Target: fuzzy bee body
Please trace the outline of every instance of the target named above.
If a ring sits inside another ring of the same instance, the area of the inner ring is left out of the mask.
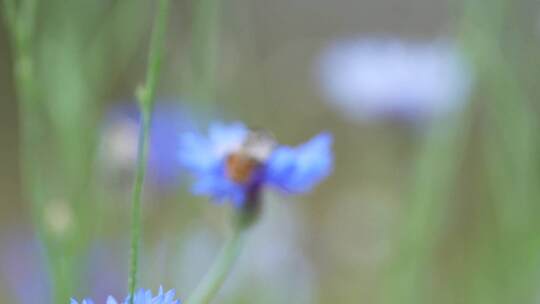
[[[261,163],[254,159],[248,156],[241,153],[232,153],[227,157],[226,164],[226,169],[228,177],[233,181],[237,183],[244,184],[249,182],[253,177],[256,171],[261,167]]]
[[[268,158],[276,145],[274,138],[264,131],[250,131],[250,132],[238,150],[229,154],[226,159],[226,173],[228,178],[237,183],[246,184],[253,180]]]

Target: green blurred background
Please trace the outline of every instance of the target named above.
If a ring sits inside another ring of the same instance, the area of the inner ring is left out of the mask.
[[[536,1],[351,0],[193,1],[174,0],[171,5],[165,59],[157,99],[179,104],[193,123],[204,128],[210,120],[240,121],[272,131],[281,142],[295,145],[325,129],[335,134],[335,168],[332,176],[310,194],[292,198],[268,193],[262,221],[253,229],[246,249],[216,303],[536,303],[540,297],[539,175],[538,108],[540,65],[540,3]],[[155,1],[75,1],[39,0],[29,54],[34,64],[33,104],[23,107],[14,74],[19,53],[4,21],[0,27],[0,209],[0,298],[2,303],[67,303],[68,296],[91,297],[101,303],[109,293],[119,297],[126,294],[128,257],[133,138],[122,128],[109,144],[104,122],[112,105],[133,102],[135,88],[143,81]],[[384,36],[416,41],[431,41],[444,36],[456,41],[472,63],[475,79],[470,98],[461,113],[419,128],[402,121],[359,122],[344,118],[326,99],[317,76],[317,63],[324,49],[338,39]],[[216,206],[188,194],[188,180],[183,177],[165,189],[148,182],[144,193],[141,286],[173,288],[185,299],[205,271],[227,233],[228,206]],[[25,127],[33,130],[35,141],[25,144]]]

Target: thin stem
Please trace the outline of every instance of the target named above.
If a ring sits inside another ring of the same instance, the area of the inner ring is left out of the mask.
[[[141,196],[146,168],[146,162],[148,150],[148,144],[150,124],[150,115],[146,115],[144,111],[142,113],[142,124],[139,131],[138,150],[138,154],[137,171],[133,189],[132,206],[131,248],[130,257],[129,290],[132,300],[136,284],[138,265],[138,256],[140,239],[141,213]]]
[[[137,283],[137,275],[140,237],[141,223],[141,197],[146,168],[148,152],[148,145],[150,133],[152,106],[154,101],[156,89],[159,77],[164,49],[169,0],[160,0],[158,8],[153,30],[150,47],[145,86],[141,87],[137,90],[137,94],[141,115],[141,124],[139,132],[137,169],[134,183],[132,199],[132,213],[131,242],[129,283],[130,304],[134,304],[134,294]]]
[[[246,226],[237,221],[233,234],[225,245],[212,266],[186,303],[189,304],[208,304],[215,297],[232,268],[242,249],[245,240]]]
[[[154,99],[162,63],[165,43],[166,30],[168,14],[169,0],[160,0],[156,18],[154,24],[151,40],[147,70],[146,85],[141,89],[137,91],[138,98],[143,111],[144,110],[150,112]]]

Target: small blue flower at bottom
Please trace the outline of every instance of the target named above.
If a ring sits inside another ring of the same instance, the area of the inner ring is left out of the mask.
[[[179,300],[174,299],[175,295],[175,291],[171,290],[165,293],[164,293],[162,288],[160,287],[158,295],[153,298],[152,291],[148,290],[141,289],[136,292],[134,298],[134,304],[182,304]],[[129,304],[130,300],[129,296],[122,302],[115,301],[117,300],[110,295],[107,300],[106,304]],[[95,304],[91,299],[86,299],[79,303],[82,304]],[[72,299],[71,300],[70,304],[79,304],[76,300]]]
[[[233,123],[228,125],[216,123],[209,127],[208,136],[193,132],[182,134],[180,138],[180,144],[179,159],[182,166],[192,173],[196,180],[192,190],[194,194],[210,196],[219,202],[230,200],[238,207],[242,207],[254,192],[258,192],[265,185],[276,188],[286,193],[294,194],[307,192],[329,175],[333,168],[332,135],[326,132],[321,133],[302,145],[295,147],[291,147],[277,144],[271,136],[264,132],[250,130],[241,123]]]

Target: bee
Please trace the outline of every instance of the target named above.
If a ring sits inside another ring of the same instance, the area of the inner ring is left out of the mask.
[[[241,145],[238,150],[234,151],[227,156],[226,161],[226,173],[228,178],[237,183],[242,184],[247,184],[253,181],[272,152],[277,145],[275,139],[268,132],[260,130],[251,130]]]

